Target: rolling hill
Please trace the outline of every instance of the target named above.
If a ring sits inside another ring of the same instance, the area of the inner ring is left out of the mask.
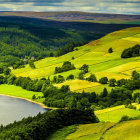
[[[138,27],[132,27],[134,28],[130,28],[114,32],[107,35],[95,41],[93,41],[88,44],[81,47],[79,47],[74,51],[62,56],[58,57],[47,58],[36,62],[35,61],[36,69],[31,69],[28,65],[24,68],[14,70],[11,72],[17,76],[22,76],[34,78],[48,77],[48,75],[51,79],[56,75],[56,76],[61,74],[54,74],[55,68],[55,67],[62,66],[63,62],[68,61],[75,65],[76,69],[66,72],[61,73],[62,76],[66,77],[71,74],[75,75],[76,78],[80,71],[79,68],[84,64],[90,65],[89,66],[89,73],[85,74],[86,78],[90,73],[94,73],[97,77],[97,79],[102,78],[100,77],[106,76],[110,79],[111,78],[121,79],[122,78],[130,78],[133,70],[138,70],[136,71],[140,72],[140,59],[139,57],[135,57],[127,59],[123,59],[121,58],[121,54],[124,49],[129,48],[137,44],[140,44],[140,28]],[[82,91],[83,87],[80,87],[82,81],[78,80],[76,81],[67,81],[64,84],[72,85],[78,82],[79,87],[75,86],[75,87],[72,86],[73,90],[78,90]],[[86,83],[86,86],[84,86],[84,90],[85,89],[91,90],[93,87],[97,86],[100,88],[99,84],[95,83]],[[108,53],[108,50],[111,46],[113,50],[113,53]],[[71,58],[73,57],[74,59]]]
[[[43,19],[55,20],[60,21],[74,21],[83,22],[81,21],[88,22],[99,23],[103,23],[110,24],[108,23],[119,24],[140,24],[140,16],[138,15],[127,15],[115,14],[97,13],[91,13],[76,11],[72,11],[74,12],[0,12],[0,15],[3,16],[16,16],[31,17]]]
[[[55,56],[65,54],[73,50],[73,47],[75,47],[83,45],[93,40],[99,39],[101,37],[111,32],[122,29],[135,26],[140,26],[140,25],[126,24],[101,24],[97,23],[81,22],[71,21],[73,22],[66,22],[50,20],[43,19],[30,17],[14,16],[3,16],[4,13],[0,13],[0,50],[1,51],[0,56],[0,63],[3,64],[14,65],[14,63],[24,59],[26,56],[31,58],[32,57],[39,59],[50,56],[50,54]],[[72,48],[70,50],[66,49],[68,48]]]

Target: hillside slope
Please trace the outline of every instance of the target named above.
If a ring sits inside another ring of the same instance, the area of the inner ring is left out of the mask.
[[[121,58],[121,54],[124,49],[132,47],[137,44],[140,44],[140,28],[138,27],[133,27],[135,28],[130,28],[119,31],[117,31],[107,35],[104,37],[98,40],[91,42],[88,44],[78,48],[78,50],[76,50],[60,57],[56,57],[48,58],[35,62],[36,68],[37,69],[32,69],[27,65],[25,68],[13,70],[12,73],[13,73],[17,76],[22,76],[34,78],[48,77],[48,75],[51,79],[56,75],[61,75],[59,74],[54,74],[55,68],[55,67],[62,66],[63,62],[67,61],[71,61],[71,63],[75,65],[76,69],[66,72],[61,73],[62,76],[66,77],[71,74],[75,75],[76,78],[80,72],[79,68],[84,64],[90,65],[89,66],[89,71],[90,72],[85,75],[86,76],[90,75],[90,73],[94,73],[97,77],[97,79],[102,78],[100,77],[106,76],[110,79],[111,78],[121,79],[122,78],[130,78],[133,70],[138,70],[136,71],[140,72],[140,57],[135,57],[127,59],[123,59]],[[111,46],[113,50],[113,53],[108,53],[108,50]],[[90,84],[85,84],[88,86],[88,90],[90,90]],[[77,88],[72,90],[80,89],[82,87],[75,87]],[[70,84],[74,82],[69,82],[69,86]],[[94,86],[92,83],[91,87]],[[96,86],[100,86],[96,84],[95,82]],[[66,84],[68,84],[67,81]],[[76,81],[79,82],[81,81]]]
[[[57,131],[53,134],[51,136],[49,139],[50,140],[86,140],[102,140],[100,139],[109,140],[139,140],[140,138],[140,120],[130,120],[132,121],[127,121],[120,123],[109,123],[111,122],[102,123],[86,124],[77,126],[70,126]]]
[[[56,57],[48,58],[35,62],[37,69],[33,70],[28,67],[30,66],[26,66],[26,68],[14,70],[13,73],[17,75],[18,76],[29,76],[32,78],[37,78],[46,76],[50,76],[54,74],[54,68],[57,66],[61,66],[64,61],[70,61],[75,65],[77,69],[68,72],[60,73],[65,76],[71,73],[74,74],[75,72],[75,74],[79,72],[78,68],[80,68],[83,64],[87,64],[90,65],[89,70],[90,68],[90,72],[97,74],[99,78],[100,77],[102,76],[105,71],[107,73],[104,75],[109,75],[111,72],[110,78],[115,76],[117,79],[117,75],[123,77],[129,77],[131,72],[132,71],[128,69],[128,64],[130,68],[130,64],[131,65],[131,69],[137,69],[139,72],[139,67],[140,63],[139,61],[139,57],[135,58],[126,59],[122,59],[120,58],[121,52],[125,49],[133,46],[140,43],[140,28],[138,27],[130,28],[119,31],[114,32],[98,40],[91,42],[88,44],[82,47],[78,48],[78,51],[76,50],[60,57]],[[112,53],[108,53],[108,48],[112,47],[114,52]],[[72,57],[74,57],[74,60],[72,60]],[[133,64],[137,63],[137,66]]]

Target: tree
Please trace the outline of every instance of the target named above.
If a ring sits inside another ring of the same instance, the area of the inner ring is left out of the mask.
[[[3,84],[4,82],[4,78],[1,74],[0,76],[0,84]]]
[[[4,75],[9,75],[11,71],[12,70],[8,68],[4,68]]]
[[[74,75],[70,74],[67,78],[67,80],[71,80],[74,79]]]
[[[63,83],[65,80],[63,76],[62,75],[58,75],[57,82],[58,83]]]
[[[35,65],[33,61],[29,61],[29,66],[34,69],[36,68]]]
[[[88,81],[93,82],[97,82],[96,76],[93,74],[91,74],[87,79]]]
[[[84,80],[84,73],[82,72],[80,72],[78,78],[78,79],[83,80]]]
[[[33,100],[36,99],[36,96],[35,93],[32,97]]]
[[[110,47],[108,50],[108,53],[112,53],[113,51],[112,47],[111,49]]]
[[[103,98],[107,96],[108,94],[108,92],[106,88],[104,88],[102,94],[101,92],[100,97],[104,97]]]
[[[83,109],[83,107],[79,101],[77,103],[77,107],[76,105],[77,109]]]
[[[132,79],[135,80],[139,79],[140,78],[140,74],[136,71],[133,71],[132,74]]]
[[[116,79],[112,78],[114,79],[110,79],[109,82],[109,86],[111,87],[115,87],[116,83]]]
[[[102,77],[99,81],[99,83],[103,84],[107,84],[108,82],[108,78],[106,77]]]
[[[88,68],[90,67],[86,64],[85,64],[78,70],[82,70],[84,73],[88,73]]]
[[[66,93],[71,90],[70,89],[69,85],[63,85],[60,90],[61,91],[64,93]]]
[[[53,79],[53,83],[56,83],[57,81],[57,76],[54,76]]]
[[[80,102],[83,107],[89,107],[90,105],[88,98],[84,97],[85,98],[82,98]]]

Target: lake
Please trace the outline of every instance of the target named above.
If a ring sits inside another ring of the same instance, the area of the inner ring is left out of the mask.
[[[15,121],[15,120],[18,121],[25,117],[31,116],[35,116],[36,115],[40,112],[41,113],[43,113],[47,110],[43,108],[40,105],[32,103],[22,99],[14,98],[6,96],[0,95],[0,124],[6,125]]]

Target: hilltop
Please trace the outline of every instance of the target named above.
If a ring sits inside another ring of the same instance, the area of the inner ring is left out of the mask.
[[[122,78],[130,78],[131,76],[132,71],[137,70],[139,73],[140,69],[140,64],[139,57],[135,57],[127,59],[123,59],[121,58],[121,54],[124,49],[132,47],[135,45],[140,43],[140,28],[138,27],[132,27],[134,28],[130,28],[114,32],[105,36],[100,39],[91,42],[81,47],[79,47],[74,51],[62,56],[58,57],[46,58],[36,62],[35,61],[36,69],[31,69],[28,65],[24,68],[14,70],[11,72],[17,76],[29,77],[34,78],[48,77],[49,76],[52,80],[53,76],[56,76],[61,75],[59,74],[54,74],[55,68],[55,67],[62,66],[63,62],[68,61],[70,61],[76,68],[77,69],[66,72],[61,73],[61,74],[65,78],[71,74],[73,74],[76,78],[80,72],[79,68],[84,64],[90,65],[89,66],[89,72],[85,75],[86,77],[90,75],[90,73],[94,73],[97,77],[97,79],[102,78],[100,77],[106,76],[110,79],[111,78],[121,79]],[[83,81],[77,80],[78,81],[73,80],[71,81],[67,81],[61,84],[61,85],[65,84],[72,85],[76,83],[78,87],[72,89],[75,90],[82,91],[83,87],[80,86]],[[89,83],[83,88],[91,92],[93,87],[101,86],[98,84]],[[113,53],[108,53],[108,50],[111,46],[113,50]]]

